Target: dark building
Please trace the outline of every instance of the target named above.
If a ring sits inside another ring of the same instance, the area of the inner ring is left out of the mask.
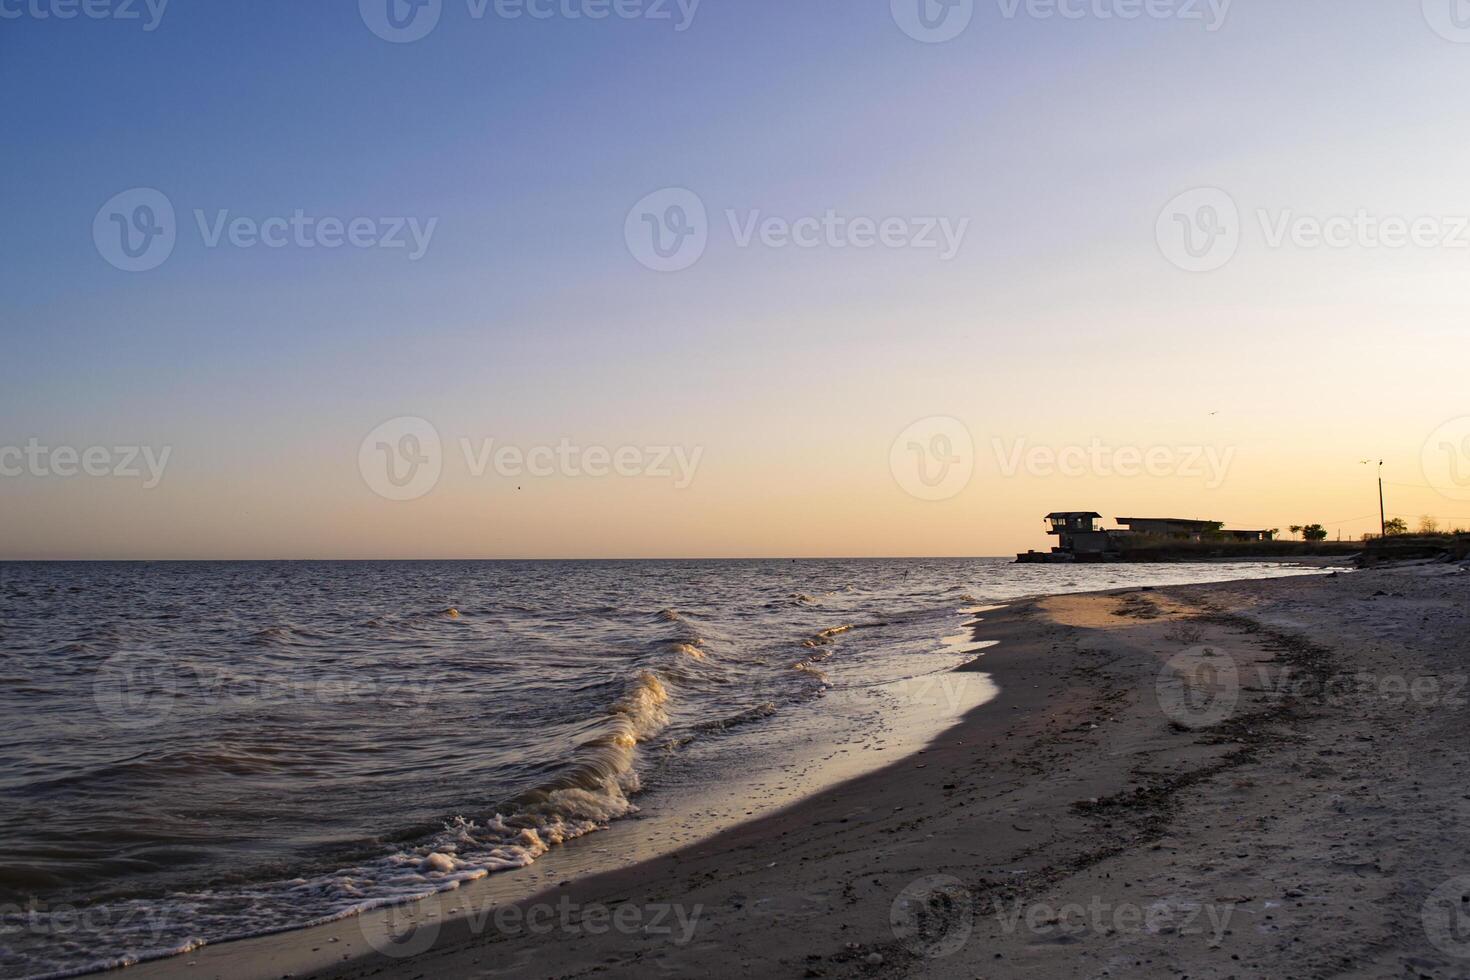
[[[1226,529],[1220,521],[1168,518],[1118,518],[1120,529],[1104,529],[1098,526],[1101,516],[1098,512],[1053,512],[1045,517],[1049,525],[1048,534],[1058,537],[1058,545],[1049,552],[1034,551],[1018,555],[1018,562],[1104,561],[1114,560],[1135,541],[1147,548],[1146,539],[1165,539],[1177,541],[1193,541],[1266,542],[1274,540],[1276,531]]]

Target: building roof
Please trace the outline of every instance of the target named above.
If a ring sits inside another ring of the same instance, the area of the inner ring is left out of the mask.
[[[1177,524],[1204,527],[1210,527],[1223,523],[1217,521],[1205,520],[1151,517],[1146,518],[1132,517],[1119,517],[1115,520],[1121,524],[1144,523],[1142,522]]]
[[[1095,512],[1054,512],[1047,515],[1045,519],[1049,520],[1071,518],[1095,518],[1100,519],[1102,515]]]

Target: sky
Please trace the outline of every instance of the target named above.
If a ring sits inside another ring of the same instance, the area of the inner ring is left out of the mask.
[[[1470,405],[1463,382],[1470,287],[1470,129],[1458,97],[1470,75],[1470,29],[1453,0],[1390,4],[1365,0],[860,0],[425,0],[263,0],[231,5],[152,0],[0,0],[0,191],[8,233],[0,236],[0,559],[973,556],[1047,547],[1040,518],[1052,510],[1207,518],[1255,529],[1319,522],[1346,538],[1378,528],[1377,461],[1382,460],[1389,514],[1470,526]]]

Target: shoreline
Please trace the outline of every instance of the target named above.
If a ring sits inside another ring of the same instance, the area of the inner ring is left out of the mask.
[[[1249,618],[1250,608],[1303,602],[1306,595],[1332,609],[1344,584],[1390,573],[1361,573],[1032,597],[983,616],[974,638],[999,643],[954,673],[993,675],[1001,692],[921,749],[879,769],[641,864],[570,879],[489,913],[497,888],[486,887],[472,909],[466,887],[414,906],[401,906],[307,929],[217,945],[131,968],[128,975],[387,977],[478,972],[517,977],[656,970],[721,975],[755,969],[778,975],[901,975],[917,968],[963,975],[1019,975],[1020,958],[1072,951],[1070,942],[1035,943],[1025,929],[978,940],[991,920],[978,906],[1021,900],[1121,861],[1160,862],[1183,799],[1286,748],[1309,717],[1298,704],[1261,706],[1241,714],[1260,729],[1175,732],[1145,695],[1159,673],[1159,652],[1145,648],[1178,630],[1219,633],[1242,668],[1279,659],[1297,624]],[[957,887],[973,910],[934,920],[923,911]],[[1141,745],[1152,761],[1169,760],[1177,772],[1141,776],[1136,766]],[[1192,943],[1186,952],[1210,961],[1221,948]],[[1306,666],[1332,648],[1307,643]],[[1071,976],[1071,958],[1046,966]],[[541,911],[549,932],[524,916]],[[628,930],[612,925],[623,912]],[[919,907],[918,924],[904,918]]]
[[[495,908],[499,902],[526,908],[551,901],[590,904],[593,895],[622,890],[654,869],[665,872],[679,868],[687,855],[712,853],[728,847],[748,848],[769,835],[784,838],[809,821],[806,808],[823,805],[825,798],[865,792],[862,784],[877,780],[935,752],[945,739],[989,711],[996,722],[995,738],[1010,736],[998,730],[1012,712],[1031,713],[1056,692],[1059,683],[1045,668],[1026,659],[1038,627],[1033,609],[1042,596],[1009,601],[975,614],[974,641],[990,644],[979,657],[939,675],[960,675],[967,688],[958,694],[950,688],[930,693],[945,698],[975,696],[968,683],[1008,674],[995,696],[962,714],[931,737],[911,740],[907,753],[864,772],[708,834],[678,849],[628,860],[624,866],[577,876],[587,854],[604,843],[625,843],[641,821],[637,817],[616,821],[606,829],[552,850],[527,867],[495,874],[412,903],[370,910],[357,915],[280,932],[208,944],[190,952],[148,960],[126,968],[125,976],[166,978],[203,976],[275,978],[285,976],[356,976],[355,967],[371,973],[415,962],[400,952],[417,946],[413,936],[395,945],[389,932],[432,933],[433,948],[468,941],[478,932],[475,909]],[[526,879],[539,876],[562,878],[528,890]],[[849,818],[826,815],[816,821],[846,824]],[[1037,690],[1050,678],[1048,690]],[[951,748],[964,747],[962,737]]]

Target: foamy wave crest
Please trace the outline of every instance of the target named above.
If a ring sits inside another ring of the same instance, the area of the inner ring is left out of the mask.
[[[419,843],[361,864],[310,877],[214,891],[178,892],[146,906],[160,924],[160,946],[120,959],[92,963],[54,975],[66,975],[167,956],[204,945],[203,934],[216,941],[262,935],[344,918],[378,908],[424,898],[496,872],[527,866],[555,846],[605,827],[610,821],[637,811],[630,798],[641,788],[635,764],[636,747],[668,725],[669,690],[659,675],[645,669],[633,677],[604,720],[601,733],[578,746],[563,771],[546,783],[520,795],[500,811],[478,821],[456,817]],[[102,919],[111,922],[138,902],[94,905]],[[241,908],[249,909],[250,929],[242,930]]]
[[[810,676],[824,686],[830,686],[830,677],[822,670],[809,661],[804,661],[793,664],[793,669],[806,674]]]
[[[623,696],[612,706],[603,733],[579,745],[569,766],[553,780],[521,795],[512,802],[509,815],[498,813],[480,825],[460,819],[446,828],[446,833],[417,848],[389,859],[432,882],[448,885],[496,871],[528,865],[552,847],[604,827],[608,822],[637,811],[630,799],[642,787],[634,764],[637,746],[668,726],[668,689],[656,673],[644,669],[633,678]]]
[[[853,625],[840,625],[822,631],[802,641],[802,645],[809,649],[813,649],[831,644],[837,636],[841,635],[855,628]]]

